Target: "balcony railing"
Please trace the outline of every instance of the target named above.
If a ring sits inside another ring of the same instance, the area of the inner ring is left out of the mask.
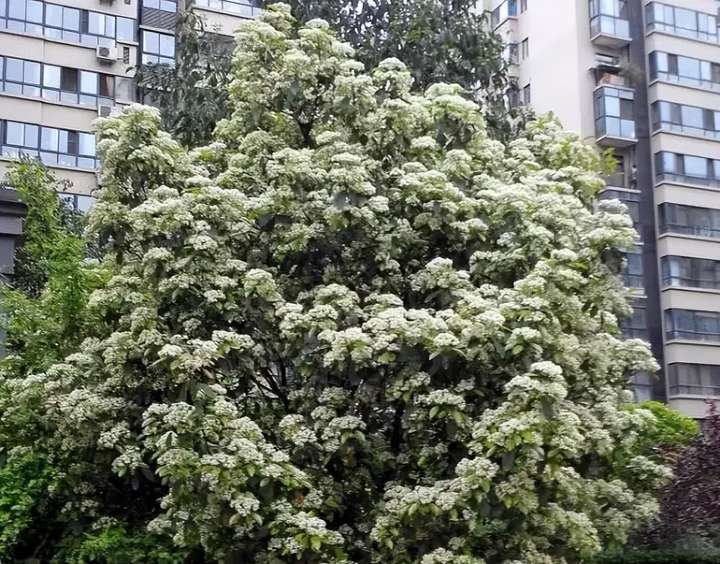
[[[258,16],[262,13],[262,9],[257,6],[255,2],[239,0],[193,0],[193,4],[198,7],[204,7],[224,12],[242,17],[251,18]]]
[[[675,385],[670,385],[669,392],[671,396],[684,395],[707,396],[711,396],[716,397],[720,396],[720,386],[693,385],[687,384],[679,384]]]
[[[715,140],[720,140],[720,130],[713,130],[691,126],[679,123],[675,123],[667,121],[655,121],[653,124],[653,131],[664,131],[678,133],[699,137],[703,137]]]
[[[688,184],[701,186],[705,186],[713,188],[720,188],[720,179],[705,177],[692,176],[688,175],[673,173],[656,173],[656,183],[664,182]]]
[[[624,188],[626,187],[625,174],[624,172],[616,172],[602,177],[608,187],[615,187]]]

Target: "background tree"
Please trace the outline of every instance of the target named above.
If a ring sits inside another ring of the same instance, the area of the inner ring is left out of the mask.
[[[653,456],[674,463],[680,454],[697,439],[700,433],[700,427],[696,421],[663,403],[656,401],[645,401],[638,404],[630,404],[629,409],[639,409],[651,411],[655,418],[655,425],[643,434],[638,444],[638,449],[640,453]]]
[[[459,84],[485,109],[487,128],[492,137],[509,140],[526,117],[523,109],[508,110],[505,94],[510,86],[507,61],[502,56],[504,46],[501,38],[491,31],[488,13],[478,7],[477,0],[289,0],[293,14],[303,23],[315,18],[325,19],[341,38],[356,49],[356,57],[370,69],[376,67],[382,60],[393,57],[405,62],[419,90],[440,82]],[[264,6],[271,5],[273,1],[264,0]]]
[[[668,458],[674,461],[673,480],[661,491],[661,509],[656,520],[649,526],[637,532],[628,547],[621,551],[611,551],[598,561],[608,564],[663,563],[711,564],[720,562],[720,417],[714,405],[710,405],[710,416],[704,422],[704,434],[696,434],[688,447],[681,448],[691,436],[692,427],[673,414],[669,417],[653,406],[649,406],[654,412],[658,421],[655,431],[646,436],[649,445],[653,441],[661,447],[654,447],[664,455],[668,452],[666,445],[671,445]]]
[[[136,70],[136,79],[142,99],[147,103],[151,102],[160,109],[164,128],[173,134],[180,143],[187,147],[201,146],[207,143],[218,120],[228,114],[228,97],[227,92],[233,43],[205,28],[202,18],[190,10],[184,10],[178,16],[176,27],[176,51],[175,64],[144,64]]]
[[[13,518],[12,537],[4,542],[7,560],[27,558],[28,538],[44,539],[33,555],[40,560],[117,559],[130,554],[135,561],[448,563],[581,561],[607,546],[622,545],[630,529],[655,514],[654,491],[666,476],[665,468],[636,451],[639,436],[654,418],[647,410],[626,410],[628,374],[655,366],[644,342],[623,340],[617,320],[630,312],[618,272],[605,261],[634,240],[632,221],[615,201],[592,205],[602,183],[594,150],[547,118],[533,123],[508,146],[488,138],[483,116],[461,86],[443,84],[413,92],[411,73],[396,59],[381,62],[369,75],[321,21],[299,26],[280,5],[240,30],[230,91],[233,113],[219,123],[211,145],[188,152],[161,129],[158,112],[137,105],[98,125],[103,184],[88,229],[105,242],[103,264],[113,276],[87,300],[90,325],[78,350],[39,374],[0,378],[0,447],[7,469],[33,455],[50,462],[50,484],[30,488],[55,508],[39,518]]]

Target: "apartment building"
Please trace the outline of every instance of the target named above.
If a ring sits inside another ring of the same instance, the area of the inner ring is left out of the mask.
[[[192,9],[202,16],[209,31],[230,37],[240,21],[258,13],[253,0],[196,0],[185,6],[175,0],[0,0],[0,178],[11,160],[22,154],[39,158],[61,179],[68,182],[61,195],[68,205],[84,212],[92,205],[92,192],[97,186],[97,162],[93,121],[99,116],[109,115],[118,108],[137,100],[137,89],[133,78],[135,65],[143,63],[174,64],[176,51],[175,26],[178,9]]]
[[[647,339],[662,368],[659,380],[640,373],[634,377],[637,397],[667,400],[672,406],[696,418],[704,418],[707,398],[720,398],[720,41],[718,33],[718,1],[706,0],[488,0],[492,26],[506,42],[506,53],[516,85],[509,94],[514,103],[531,105],[538,112],[554,111],[565,127],[602,148],[612,147],[617,159],[617,171],[606,178],[607,186],[600,198],[618,198],[627,204],[638,232],[637,245],[626,250],[627,262],[625,280],[634,293],[634,315],[624,324],[627,336]]]

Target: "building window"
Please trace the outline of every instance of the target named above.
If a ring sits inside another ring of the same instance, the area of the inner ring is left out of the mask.
[[[627,318],[621,323],[621,327],[623,334],[626,338],[635,338],[647,340],[648,338],[648,333],[646,317],[646,300],[642,299],[638,299],[633,302],[633,310],[631,316]]]
[[[506,21],[510,17],[514,17],[518,15],[517,6],[517,0],[504,0],[498,7],[493,10],[491,17],[491,24],[494,29]]]
[[[692,257],[670,256],[665,256],[661,258],[661,268],[663,284],[667,286],[674,286],[700,288],[720,289],[720,261]]]
[[[97,163],[95,151],[95,135],[91,133],[72,131],[7,120],[2,120],[0,124],[0,140],[2,141],[1,152],[3,156],[14,158],[24,155],[37,158],[47,165],[57,165],[92,170],[96,168]]]
[[[720,140],[720,111],[663,101],[653,102],[652,109],[653,127],[654,131],[666,131],[677,132],[702,137],[706,137]]]
[[[95,202],[95,198],[87,195],[62,192],[59,195],[61,201],[68,209],[80,213],[86,213],[91,209]]]
[[[523,13],[526,11],[527,11],[528,5],[528,0],[521,0],[520,10],[522,14]]]
[[[175,0],[143,0],[143,8],[150,8],[157,9],[173,13],[177,11],[177,4]]]
[[[530,39],[526,38],[521,42],[521,59],[524,60],[528,58],[529,56],[529,40]]]
[[[635,128],[633,112],[634,93],[630,90],[604,86],[595,91],[594,98],[596,133],[598,138],[607,136],[626,139],[635,139]]]
[[[13,31],[42,35],[46,37],[90,46],[103,45],[110,45],[115,41],[135,41],[135,20],[101,13],[42,2],[38,0],[0,0],[0,29],[6,28]]]
[[[621,190],[606,189],[599,194],[598,199],[603,200],[616,199],[625,204],[628,209],[628,213],[631,217],[635,226],[639,226],[639,217],[640,193]]]
[[[645,7],[647,31],[661,31],[676,35],[714,42],[718,42],[718,26],[717,17],[714,15],[669,5],[657,2],[651,2]]]
[[[503,49],[502,58],[509,64],[514,65],[518,64],[518,43],[507,43]]]
[[[99,101],[105,98],[106,103],[112,104],[114,96],[114,76],[64,67],[0,56],[0,92],[37,97],[53,101],[61,101],[74,104],[93,106],[97,106]]]
[[[529,83],[523,87],[522,94],[523,105],[527,106],[531,104],[531,87]]]
[[[605,34],[623,38],[630,40],[627,2],[624,0],[589,0],[590,10],[590,21],[591,35]]]
[[[143,30],[142,35],[142,64],[174,64],[175,48],[175,36],[162,34],[154,32]]]
[[[225,12],[242,17],[248,18],[252,18],[260,14],[261,10],[256,2],[249,0],[195,0],[194,5],[196,6],[209,8]]]
[[[629,288],[643,288],[644,284],[644,275],[642,257],[641,251],[637,248],[625,253],[625,266],[623,276],[625,286]]]
[[[664,203],[659,205],[659,229],[661,233],[674,233],[720,239],[720,210],[668,203]]]
[[[673,181],[712,187],[720,187],[720,160],[697,156],[666,152],[657,152],[655,156],[655,162],[656,182],[667,181]]]
[[[520,91],[518,85],[512,81],[506,92],[507,100],[509,108],[517,108],[520,104]]]
[[[713,90],[720,90],[720,64],[694,58],[657,51],[653,51],[649,56],[650,66],[650,78]]]
[[[720,313],[716,312],[712,312],[678,309],[670,309],[665,311],[665,330],[667,339],[680,339],[698,341],[703,341],[720,342]]]
[[[689,363],[672,363],[668,365],[668,382],[670,395],[720,396],[720,366],[716,365],[695,364]]]

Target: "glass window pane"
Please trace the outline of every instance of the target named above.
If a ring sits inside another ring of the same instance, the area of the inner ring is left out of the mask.
[[[115,16],[106,15],[104,17],[105,21],[104,32],[103,34],[108,37],[115,38]]]
[[[7,58],[6,61],[6,74],[5,76],[6,80],[10,80],[16,82],[23,82],[23,61],[19,59]]]
[[[88,33],[96,35],[103,35],[105,30],[105,20],[103,15],[95,12],[88,12]]]
[[[80,28],[80,11],[77,9],[65,7],[63,9],[63,28],[67,30],[78,32]]]
[[[698,78],[700,77],[700,66],[698,60],[680,56],[678,59],[678,74],[683,77]]]
[[[42,24],[43,22],[43,3],[38,0],[27,0],[26,7],[26,15],[27,21]]]
[[[59,131],[54,128],[43,127],[41,137],[41,149],[47,151],[58,152]]]
[[[68,153],[69,151],[68,131],[64,130],[58,130],[58,151],[62,153]]]
[[[51,88],[60,88],[60,67],[46,64],[43,69],[43,86]]]
[[[23,130],[24,128],[22,123],[15,122],[11,121],[7,121],[5,130],[6,132],[5,138],[5,143],[18,146],[23,144]]]
[[[159,34],[157,33],[147,31],[143,31],[143,52],[150,53],[159,54]]]
[[[39,126],[29,124],[25,124],[24,133],[24,143],[26,147],[37,148],[39,143]]]
[[[668,61],[668,57],[666,53],[658,52],[654,52],[657,70],[661,72],[668,72],[669,68]]]
[[[174,57],[175,51],[175,37],[167,35],[160,35],[159,48],[160,46],[159,54],[166,57]]]
[[[113,77],[109,75],[101,74],[99,76],[99,93],[101,96],[113,98],[114,96],[114,84]]]
[[[25,0],[9,0],[8,7],[8,17],[20,20],[25,20]]]
[[[665,152],[661,154],[662,171],[670,173],[676,172],[676,167],[675,154],[673,153]]]
[[[98,81],[96,73],[87,71],[80,71],[80,91],[85,94],[89,94],[96,95],[97,93]]]
[[[78,133],[79,143],[79,147],[78,154],[88,156],[95,156],[95,135],[88,133]]]
[[[59,28],[63,26],[63,8],[60,6],[52,4],[46,4],[45,11],[45,25],[47,25]]]
[[[78,70],[65,67],[62,67],[61,72],[61,89],[68,92],[77,92],[78,88]]]
[[[707,177],[707,159],[700,157],[684,155],[685,174],[689,176],[702,177]]]
[[[703,109],[689,106],[682,106],[681,109],[682,121],[683,125],[699,128],[703,128]]]
[[[696,29],[696,14],[694,11],[686,9],[675,7],[675,15],[676,25],[683,28],[690,29]]]
[[[134,20],[126,18],[121,17],[117,17],[116,20],[116,36],[119,41],[135,41],[134,28]]]
[[[24,83],[29,84],[36,85],[40,85],[41,73],[41,67],[40,63],[28,61],[24,61]]]

